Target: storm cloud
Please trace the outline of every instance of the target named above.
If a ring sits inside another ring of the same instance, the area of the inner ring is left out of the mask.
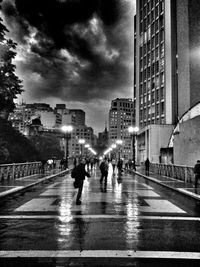
[[[63,102],[68,102],[77,101],[83,103],[112,99],[116,96],[132,97],[133,51],[133,1],[125,0],[12,0],[4,0],[2,6],[2,12],[5,23],[9,30],[9,34],[18,44],[17,56],[15,60],[17,67],[17,73],[24,82],[24,88],[29,99],[41,99],[52,98],[59,99]]]

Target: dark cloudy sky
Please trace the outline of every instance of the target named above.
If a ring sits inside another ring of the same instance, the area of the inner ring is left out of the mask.
[[[88,125],[93,127],[96,133],[104,129],[105,121],[108,120],[108,113],[110,106],[111,100],[120,97],[132,97],[133,71],[133,30],[134,0],[4,0],[2,6],[2,15],[5,24],[9,30],[9,36],[18,43],[17,54],[15,61],[18,76],[22,79],[25,92],[20,96],[18,101],[24,99],[27,103],[40,102],[48,103],[54,107],[56,103],[65,103],[68,108],[82,108],[86,113],[86,121]]]

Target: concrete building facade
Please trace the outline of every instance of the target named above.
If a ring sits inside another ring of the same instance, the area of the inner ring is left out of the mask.
[[[149,125],[156,125],[157,130],[160,135],[155,134],[155,139],[154,146],[161,149],[159,142],[155,140],[163,139],[167,143],[171,135],[170,132],[177,123],[183,114],[200,100],[200,77],[198,71],[200,64],[198,48],[200,44],[199,40],[200,28],[199,19],[200,13],[199,9],[200,5],[199,1],[179,0],[137,0],[135,23],[135,70],[134,89],[136,101],[136,123],[140,129],[138,140],[142,139],[139,135],[145,135],[147,139],[149,135]],[[142,155],[139,154],[139,161],[143,161],[144,157],[149,157],[151,161],[159,162],[159,157],[154,157],[154,147],[149,148],[145,147],[145,152],[143,151]],[[163,127],[169,130],[162,131]],[[138,144],[139,147],[143,145]]]

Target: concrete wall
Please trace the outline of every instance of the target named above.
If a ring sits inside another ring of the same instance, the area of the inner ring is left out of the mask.
[[[149,158],[151,162],[155,162],[158,163],[159,161],[160,153],[160,149],[168,146],[169,141],[172,131],[173,128],[172,125],[151,125],[150,128],[149,136],[150,144],[150,149]]]
[[[138,156],[137,158],[139,163],[142,162],[148,157],[151,162],[159,163],[160,153],[160,149],[162,148],[166,148],[168,145],[170,137],[172,133],[173,127],[172,125],[150,125],[146,127],[139,133],[139,134],[137,138],[137,143],[138,151],[137,149]]]
[[[180,130],[179,134],[175,135],[174,140],[174,164],[180,165],[184,165],[193,166],[198,158],[199,160],[200,158],[200,116],[199,116],[185,122],[181,123],[179,128]]]

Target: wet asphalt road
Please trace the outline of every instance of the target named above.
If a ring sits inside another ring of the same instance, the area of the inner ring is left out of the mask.
[[[81,206],[75,205],[76,189],[73,188],[73,179],[68,175],[58,178],[52,182],[37,186],[24,193],[1,200],[0,209],[0,266],[53,266],[164,266],[199,266],[200,252],[200,208],[185,198],[133,174],[123,173],[122,177],[109,173],[107,187],[99,185],[99,172],[93,171],[92,177],[85,180]]]

